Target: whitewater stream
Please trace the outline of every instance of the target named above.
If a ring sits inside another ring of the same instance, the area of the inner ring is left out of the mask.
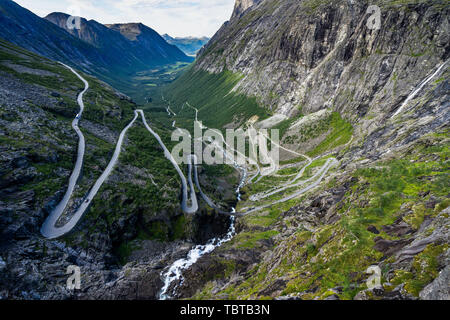
[[[204,245],[198,245],[191,249],[185,258],[179,259],[172,264],[167,271],[161,274],[164,280],[164,285],[160,291],[159,300],[165,300],[171,299],[175,296],[177,288],[184,283],[183,272],[194,264],[203,256],[212,252],[217,248],[221,246],[225,243],[231,241],[235,234],[235,215],[230,215],[230,226],[226,235],[221,238],[214,238],[210,240]],[[241,181],[236,191],[237,195],[237,200],[240,201],[241,197],[240,190],[245,184],[247,176],[247,168],[238,165],[235,160],[234,165],[236,169],[241,171]],[[177,281],[178,285],[174,286],[170,293],[168,292],[172,283]],[[233,207],[231,214],[235,213],[235,209]]]

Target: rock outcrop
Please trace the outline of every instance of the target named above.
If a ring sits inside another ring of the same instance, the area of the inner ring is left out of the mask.
[[[233,20],[240,17],[246,10],[260,3],[263,0],[236,0],[231,20]]]

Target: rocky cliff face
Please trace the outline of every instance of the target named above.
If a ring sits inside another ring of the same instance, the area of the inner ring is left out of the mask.
[[[233,19],[220,30],[199,57],[196,68],[216,73],[226,69],[243,74],[244,78],[234,90],[259,98],[261,103],[275,112],[291,116],[298,114],[300,108],[303,113],[311,113],[326,108],[331,108],[354,117],[354,110],[376,114],[393,112],[414,87],[441,63],[449,58],[448,12],[449,8],[443,1],[423,1],[397,5],[395,1],[330,1],[294,0],[276,1],[266,0],[256,5],[251,1],[237,1]],[[379,4],[381,11],[381,23],[379,31],[367,28],[367,22],[371,14],[366,11],[370,4]],[[242,12],[242,8],[248,8],[244,15],[237,18]]]
[[[239,18],[246,10],[254,6],[255,6],[261,2],[263,1],[261,0],[236,0],[233,12],[231,19]]]
[[[144,27],[145,26],[139,23],[129,23],[127,24],[113,24],[105,25],[109,28],[121,34],[128,39],[132,41],[136,41],[138,38],[138,36],[142,34]]]

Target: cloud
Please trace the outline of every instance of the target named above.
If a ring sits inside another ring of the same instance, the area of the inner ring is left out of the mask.
[[[101,23],[111,23],[142,22],[162,34],[167,33],[173,36],[212,36],[231,15],[235,0],[94,0],[16,0],[16,2],[37,14],[43,16],[55,11],[59,11],[73,14],[79,11],[81,16],[90,19],[94,19]]]

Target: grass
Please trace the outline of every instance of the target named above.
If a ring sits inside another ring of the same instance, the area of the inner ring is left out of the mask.
[[[267,112],[257,101],[256,97],[248,97],[232,90],[242,78],[242,75],[226,71],[216,74],[209,73],[204,71],[196,71],[192,67],[173,83],[168,86],[163,91],[164,96],[170,101],[173,110],[182,118],[193,120],[194,113],[192,109],[188,108],[181,109],[183,105],[186,101],[199,110],[198,118],[202,120],[208,127],[221,129],[224,125],[234,122],[237,124],[242,124],[253,116],[257,115],[260,119],[264,119],[269,116]]]
[[[277,222],[280,216],[280,210],[278,210],[274,208],[268,210],[268,212],[258,213],[251,214],[244,217],[244,222],[245,220],[246,225],[250,226],[269,227],[273,225],[273,224]]]
[[[413,266],[413,271],[397,270],[394,277],[391,281],[393,285],[405,284],[405,290],[417,297],[424,287],[435,279],[439,275],[438,268],[439,266],[438,257],[443,254],[448,250],[448,244],[437,245],[435,244],[429,244],[425,250],[414,257]]]
[[[297,121],[303,115],[299,115],[301,116],[291,118],[284,120],[272,128],[273,129],[279,130],[279,138],[282,139],[283,139],[284,136],[289,129],[291,125]]]
[[[143,105],[153,101],[158,93],[158,89],[174,81],[180,74],[186,70],[190,64],[185,62],[175,62],[177,63],[160,66],[152,69],[138,72],[132,77],[132,82],[126,87],[122,88],[124,93],[125,93],[131,97],[139,104]]]
[[[116,254],[119,258],[119,260],[121,265],[125,265],[133,251],[134,251],[140,248],[139,245],[135,242],[124,242],[120,244],[120,245],[116,250]]]
[[[380,162],[375,167],[359,169],[353,172],[350,187],[342,200],[335,209],[341,218],[333,224],[317,226],[313,232],[301,227],[292,235],[277,243],[275,251],[277,259],[265,259],[245,274],[243,281],[230,285],[224,290],[213,294],[231,299],[261,299],[265,298],[261,293],[281,277],[288,281],[281,295],[302,293],[302,299],[323,299],[335,293],[331,288],[341,287],[338,297],[345,300],[353,299],[357,292],[366,289],[367,276],[365,272],[370,265],[377,264],[382,266],[384,282],[390,281],[393,288],[402,283],[410,294],[418,296],[419,292],[439,274],[439,256],[448,251],[448,244],[431,244],[421,253],[416,255],[410,270],[392,266],[393,259],[374,249],[375,237],[379,236],[389,240],[399,240],[410,235],[401,237],[387,234],[381,226],[390,225],[400,218],[416,230],[421,226],[426,216],[435,217],[450,204],[447,196],[450,185],[448,159],[450,155],[448,146],[442,138],[442,134],[435,135],[436,143],[427,142],[417,145],[402,159]],[[258,247],[258,241],[273,237],[279,229],[290,225],[289,219],[283,218],[282,212],[294,206],[294,201],[284,206],[277,206],[263,212],[246,216],[242,221],[251,230],[268,227],[272,230],[245,232],[236,236],[230,244],[235,248],[253,249]],[[431,195],[439,200],[435,208],[426,207],[425,204]],[[366,230],[370,226],[374,226],[381,232],[377,235]],[[207,297],[211,294],[206,286],[199,296]],[[304,201],[299,199],[297,204]]]
[[[351,124],[347,121],[342,118],[339,113],[333,112],[327,122],[326,128],[329,128],[329,132],[325,139],[317,146],[313,150],[307,153],[309,156],[313,157],[324,153],[337,147],[345,144],[349,142],[353,134],[353,128]]]
[[[280,232],[273,230],[268,230],[270,231],[256,232],[243,232],[238,234],[230,243],[230,245],[235,246],[240,249],[245,249],[254,248],[257,246],[260,241],[270,239],[277,235]]]
[[[435,186],[437,179],[428,185],[423,183],[420,178],[433,172],[433,167],[423,163],[412,164],[407,161],[395,161],[388,163],[381,169],[366,169],[360,170],[355,174],[360,180],[353,188],[355,194],[347,196],[341,212],[346,214],[335,226],[321,227],[316,234],[317,241],[314,251],[306,241],[304,249],[308,252],[308,258],[312,253],[316,253],[314,261],[309,260],[308,270],[316,275],[308,280],[296,278],[289,283],[285,293],[299,292],[316,285],[322,290],[319,295],[326,294],[326,288],[338,286],[344,286],[344,291],[340,298],[351,299],[356,291],[349,284],[354,282],[353,275],[363,272],[368,266],[381,258],[382,254],[372,248],[375,235],[367,231],[368,225],[374,225],[381,230],[381,226],[392,224],[398,217],[398,213],[402,204],[409,201],[419,202],[418,192],[429,189],[436,190]],[[354,206],[355,198],[367,198],[371,200],[366,206]],[[433,210],[429,210],[428,215],[434,215]],[[424,215],[416,225],[420,225]],[[319,294],[314,293],[309,299]],[[386,234],[382,234],[386,238],[390,237]],[[362,190],[360,186],[365,186]]]

